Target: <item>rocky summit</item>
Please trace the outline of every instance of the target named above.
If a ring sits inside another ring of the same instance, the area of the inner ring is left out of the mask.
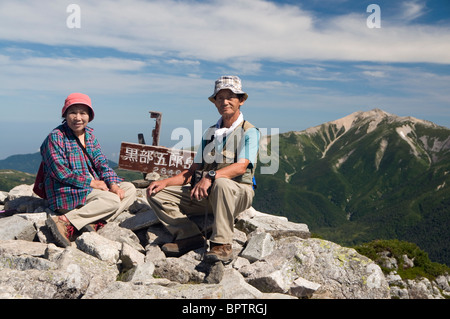
[[[166,258],[159,246],[173,239],[159,222],[146,201],[145,189],[138,189],[137,201],[128,210],[96,232],[85,232],[80,234],[70,247],[62,248],[55,245],[54,240],[45,223],[47,216],[53,214],[44,201],[32,193],[32,185],[20,185],[8,192],[0,192],[0,298],[5,299],[291,299],[299,298],[334,299],[442,298],[450,294],[449,277],[444,276],[433,282],[427,280],[404,282],[392,271],[389,276],[384,275],[379,265],[353,250],[322,239],[312,238],[307,225],[291,222],[286,218],[263,213],[251,208],[241,213],[235,222],[235,233],[233,242],[234,260],[228,264],[206,264],[201,260],[206,247],[190,252],[179,258]],[[195,222],[207,232],[213,220],[201,217]]]

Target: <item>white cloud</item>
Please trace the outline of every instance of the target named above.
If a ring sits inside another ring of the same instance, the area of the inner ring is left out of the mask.
[[[401,12],[403,13],[402,15],[402,19],[409,21],[411,21],[425,14],[426,8],[426,6],[424,2],[420,1],[406,1],[401,4],[402,8]]]
[[[385,77],[385,73],[382,71],[363,71],[363,74],[367,75],[372,77],[379,78]]]
[[[170,59],[166,61],[166,63],[174,65],[182,65],[195,66],[200,65],[200,63],[199,61],[185,60],[174,59]]]
[[[105,57],[107,58],[62,58],[40,57],[30,58],[20,61],[18,63],[27,66],[50,68],[64,68],[81,70],[85,69],[88,70],[93,70],[126,71],[136,71],[141,69],[145,66],[145,62],[134,60]]]
[[[213,1],[189,1],[183,2],[171,0],[157,1],[130,0],[102,1],[79,1],[81,12],[81,29],[70,29],[65,25],[67,16],[65,3],[51,1],[20,1],[4,0],[0,5],[0,39],[15,41],[33,42],[52,45],[101,47],[147,55],[173,56],[177,59],[231,62],[233,59],[289,61],[319,60],[450,63],[450,32],[448,26],[392,25],[378,29],[369,29],[366,25],[366,13],[346,15],[318,22],[315,16],[293,5],[281,5],[261,0]],[[405,2],[405,16],[410,20],[420,15],[424,6],[418,2]]]

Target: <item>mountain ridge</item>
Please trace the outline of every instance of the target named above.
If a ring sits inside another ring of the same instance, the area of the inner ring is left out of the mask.
[[[308,224],[313,232],[340,244],[351,245],[376,239],[402,239],[416,243],[441,262],[450,263],[450,252],[444,241],[449,239],[448,218],[445,213],[450,207],[450,129],[412,117],[402,117],[385,112],[379,109],[363,112],[355,112],[343,118],[325,123],[299,132],[291,131],[279,135],[279,171],[273,175],[257,175],[258,187],[255,198],[255,208],[262,211],[267,210],[296,221],[302,221]]]
[[[24,154],[18,154],[12,155],[0,161],[0,170],[10,169],[27,173],[32,174],[36,174],[39,168],[42,158],[40,152]],[[110,167],[114,168],[118,165],[116,162],[108,160]]]

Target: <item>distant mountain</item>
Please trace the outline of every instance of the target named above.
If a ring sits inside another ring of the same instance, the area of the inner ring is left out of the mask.
[[[40,152],[31,154],[13,155],[3,160],[0,160],[0,169],[11,169],[32,174],[36,174],[39,168],[42,159]],[[119,165],[116,162],[110,161],[109,162],[110,167],[115,168]]]
[[[41,156],[39,152],[31,154],[12,155],[3,160],[0,160],[0,169],[10,169],[28,173],[32,174],[36,174],[39,168],[41,160]]]
[[[432,260],[450,265],[450,163],[450,129],[438,126],[433,123],[409,117],[401,117],[375,109],[367,112],[357,112],[343,118],[298,132],[288,132],[279,135],[279,171],[273,175],[256,175],[258,186],[253,206],[258,210],[286,216],[291,220],[308,224],[311,231],[327,239],[347,246],[378,239],[398,239],[413,242],[426,251]]]

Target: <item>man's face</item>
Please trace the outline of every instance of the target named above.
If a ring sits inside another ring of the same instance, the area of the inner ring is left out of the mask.
[[[240,106],[244,104],[244,99],[240,100],[237,95],[227,88],[218,92],[215,98],[215,103],[214,103],[217,108],[219,113],[224,117],[233,117],[237,112],[239,115],[239,110]]]

